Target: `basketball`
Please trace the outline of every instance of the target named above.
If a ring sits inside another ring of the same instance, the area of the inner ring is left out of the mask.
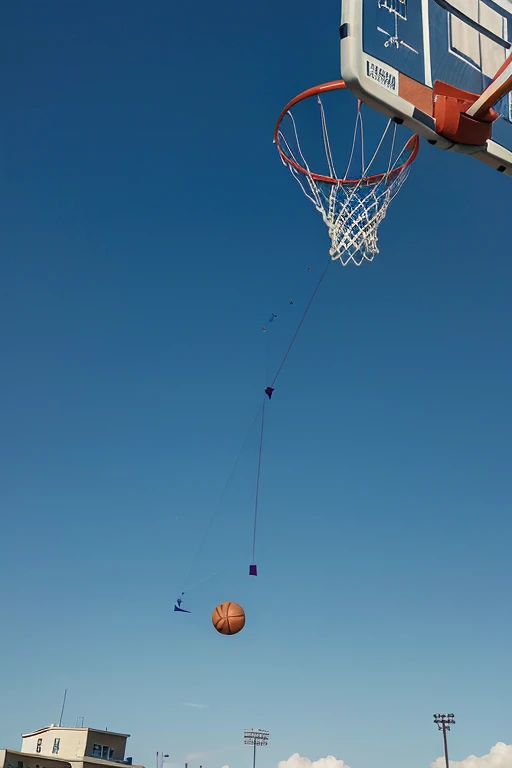
[[[223,602],[216,607],[212,614],[212,621],[213,625],[218,632],[225,635],[232,635],[236,634],[242,630],[245,624],[245,613],[242,607],[236,603],[232,602]]]

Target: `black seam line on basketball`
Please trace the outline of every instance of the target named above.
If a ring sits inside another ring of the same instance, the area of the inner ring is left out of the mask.
[[[489,39],[498,44],[502,47],[508,50],[512,47],[512,43],[495,34],[478,22],[472,19],[462,11],[455,7],[447,0],[433,0],[438,6],[447,11],[472,28]]]

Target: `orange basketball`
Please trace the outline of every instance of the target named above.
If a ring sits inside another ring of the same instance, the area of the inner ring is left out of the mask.
[[[223,602],[215,608],[212,614],[212,621],[213,625],[218,632],[225,635],[232,635],[236,634],[242,630],[245,624],[245,613],[242,607],[236,603],[232,602]]]

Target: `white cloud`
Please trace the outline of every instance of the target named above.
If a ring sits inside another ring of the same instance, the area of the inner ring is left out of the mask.
[[[450,764],[451,768],[512,768],[512,745],[508,745],[499,741],[495,746],[493,746],[489,753],[480,757],[472,755],[459,762],[454,761],[450,759]],[[431,768],[444,768],[445,764],[444,757],[440,757],[431,764]]]
[[[313,761],[306,757],[301,757],[298,753],[294,753],[288,760],[280,761],[277,768],[350,768],[343,760],[338,759],[332,755]]]
[[[493,746],[489,753],[480,757],[472,755],[459,762],[450,759],[450,768],[512,768],[512,745],[508,745],[499,741],[495,746]],[[331,755],[314,761],[306,757],[299,756],[299,753],[295,753],[290,758],[279,762],[278,768],[350,768],[345,762]],[[430,768],[445,768],[445,762],[444,757],[440,757],[431,764]],[[228,764],[221,767],[224,768],[229,768]]]

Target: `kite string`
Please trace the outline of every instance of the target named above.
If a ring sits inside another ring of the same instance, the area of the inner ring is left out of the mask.
[[[192,586],[188,588],[189,592],[193,590],[217,576],[222,573],[228,570],[228,565],[210,575],[198,582],[194,582]]]
[[[320,277],[305,308],[283,358],[272,381],[271,385],[273,388],[289,355],[298,335],[306,316],[321,285],[332,260],[330,256],[329,257],[327,263]]]
[[[262,406],[260,410],[261,414],[260,437],[258,455],[257,474],[256,483],[254,513],[253,537],[252,546],[252,563],[255,564],[255,556],[257,525],[259,502],[263,448],[265,425],[265,412],[267,400],[264,398]],[[321,275],[304,310],[284,356],[272,381],[272,388],[277,380],[287,359],[296,340],[303,323],[330,265],[332,260],[330,256]]]
[[[261,410],[261,416],[260,437],[258,455],[256,486],[255,496],[254,513],[253,538],[252,545],[252,562],[254,565],[255,559],[256,533],[257,529],[257,521],[258,513],[259,497],[261,474],[262,454],[264,437],[265,415],[266,401],[264,398]]]
[[[205,531],[195,555],[183,581],[183,591],[196,564],[209,532],[217,515],[224,497],[256,422],[261,414],[260,437],[258,453],[258,458],[254,513],[252,552],[253,563],[254,563],[255,553],[259,499],[265,423],[265,417],[266,399],[264,398],[251,424],[217,503]],[[304,310],[283,358],[272,381],[272,388],[276,382],[290,353],[309,310],[326,274],[332,260],[330,256],[320,277]]]
[[[262,410],[263,405],[260,405],[247,433],[233,465],[230,473],[211,517],[205,531],[195,555],[183,581],[183,591],[196,564],[209,532],[219,511],[221,504],[226,493],[231,480],[234,474],[253,429]]]

